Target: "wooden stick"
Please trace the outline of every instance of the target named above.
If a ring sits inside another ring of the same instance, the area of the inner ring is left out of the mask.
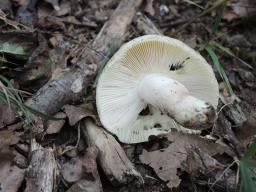
[[[143,179],[139,172],[136,171],[133,165],[127,157],[124,151],[120,145],[113,136],[109,134],[101,128],[97,126],[93,123],[91,119],[88,118],[83,121],[82,130],[89,146],[96,146],[99,150],[99,155],[98,157],[100,165],[108,179],[113,185],[126,184],[133,181],[139,185],[143,183]]]
[[[141,33],[146,34],[156,34],[161,35],[162,33],[155,25],[147,16],[140,12],[139,11],[136,15],[136,17],[134,19],[134,23],[135,23],[137,28]]]
[[[50,149],[43,148],[34,140],[32,140],[31,145],[31,158],[29,166],[27,170],[26,171],[26,177],[25,175],[26,183],[26,187],[25,192],[51,192],[56,191],[58,170],[53,151],[54,150]]]

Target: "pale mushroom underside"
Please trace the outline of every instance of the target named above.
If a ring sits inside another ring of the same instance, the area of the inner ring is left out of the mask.
[[[121,142],[128,143],[136,143],[148,141],[149,135],[159,135],[168,133],[172,129],[180,129],[184,128],[175,122],[175,121],[152,106],[149,106],[150,112],[146,115],[141,115],[140,112],[148,106],[138,95],[137,88],[139,80],[149,74],[156,73],[165,75],[181,83],[190,91],[191,95],[208,102],[216,108],[218,103],[218,85],[212,69],[202,56],[180,41],[168,37],[155,35],[147,35],[135,39],[123,45],[120,49],[111,59],[105,67],[98,81],[96,96],[97,108],[101,122],[105,128],[117,136]]]

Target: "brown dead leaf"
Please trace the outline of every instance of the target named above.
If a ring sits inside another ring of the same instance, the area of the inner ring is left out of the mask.
[[[67,105],[64,106],[64,110],[69,120],[69,124],[72,126],[74,126],[77,122],[86,117],[92,117],[95,121],[96,119],[96,118],[93,112],[93,108],[92,108],[91,104],[83,104],[79,106]]]
[[[6,13],[12,15],[12,5],[10,1],[8,0],[1,0],[0,3],[1,1],[0,5],[0,9],[5,12],[8,12]]]
[[[49,3],[50,3],[55,10],[58,11],[60,10],[59,1],[57,0],[44,0]]]
[[[69,1],[64,1],[64,2],[62,1],[60,6],[56,5],[58,6],[55,6],[56,13],[58,13],[55,15],[59,16],[62,16],[67,14],[71,12],[71,2]]]
[[[227,146],[215,143],[212,141],[195,135],[183,134],[174,132],[168,135],[168,140],[172,142],[166,149],[161,149],[156,151],[150,152],[144,150],[140,156],[140,160],[145,164],[147,164],[153,168],[158,176],[163,180],[168,182],[167,186],[171,188],[179,186],[181,180],[177,174],[177,170],[181,169],[182,171],[190,169],[192,170],[200,168],[200,164],[194,163],[190,163],[191,165],[187,164],[186,162],[188,158],[190,152],[196,149],[204,154],[204,157],[207,161],[209,169],[211,166],[215,168],[218,163],[213,161],[212,156],[225,153],[234,155],[231,151]]]
[[[63,164],[61,171],[63,177],[67,182],[72,183],[76,182],[81,179],[92,180],[92,181],[100,179],[97,171],[97,166],[96,159],[98,154],[98,150],[97,147],[93,146],[86,149],[86,152],[83,158],[81,158],[75,157]]]
[[[256,14],[256,5],[255,0],[231,0],[229,3],[228,8],[224,13],[223,18],[229,22],[234,20],[237,19],[246,17],[251,16]]]
[[[51,75],[51,70],[52,62],[49,54],[49,50],[46,39],[45,39],[43,35],[39,34],[37,38],[39,44],[33,51],[25,65],[25,68],[24,73],[21,78],[19,78],[21,87],[22,86],[27,86],[27,85],[31,86],[31,88],[37,89],[42,86],[50,79]]]
[[[91,146],[86,149],[85,154],[82,160],[83,162],[83,173],[82,177],[78,182],[71,186],[71,187],[67,192],[86,191],[95,192],[99,192],[103,191],[102,189],[102,185],[100,179],[97,167],[96,159],[98,155],[99,151],[97,147],[95,146]]]
[[[146,0],[146,4],[144,10],[144,11],[148,13],[152,16],[156,15],[155,14],[154,5],[154,0]]]
[[[14,156],[11,150],[10,149],[10,145],[16,144],[20,139],[18,135],[14,132],[9,130],[3,130],[5,131],[0,131],[0,180],[0,191],[9,192],[16,192],[20,186],[23,180],[24,176],[24,170],[21,169],[16,166],[12,164],[13,156]]]
[[[27,5],[27,0],[12,0],[13,2],[14,3],[20,6],[24,6]]]
[[[232,11],[227,11],[229,12],[225,12],[223,16],[223,18],[229,22],[234,21],[232,20],[236,19],[240,17]]]
[[[243,148],[246,149],[248,145],[252,140],[256,133],[256,117],[255,113],[251,113],[253,114],[249,115],[248,120],[241,126],[236,128],[235,130],[235,134],[237,137]]]
[[[22,27],[27,30],[29,31],[33,30],[31,28],[25,25],[20,23],[13,20],[8,19],[6,14],[1,10],[0,11],[0,20],[1,20],[7,24],[18,30],[20,30],[20,27]]]
[[[234,13],[240,17],[246,17],[256,13],[256,4],[255,0],[233,0],[231,3],[231,7]]]
[[[24,178],[24,170],[19,168],[15,165],[12,165],[12,162],[10,161],[1,160],[0,163],[0,187],[1,185],[0,191],[7,192],[17,192]]]
[[[59,121],[53,120],[48,120],[46,127],[47,127],[46,132],[47,134],[51,134],[58,133],[64,125],[65,124],[65,120],[64,119],[62,120],[57,120]],[[55,116],[59,118],[65,118],[66,116],[66,114],[61,112],[60,112],[55,115]]]
[[[68,183],[72,183],[77,181],[81,179],[82,177],[82,160],[76,157],[68,161],[69,162],[64,163],[61,169],[61,173],[63,177]]]
[[[17,144],[20,139],[19,135],[13,131],[7,130],[3,130],[5,131],[0,131],[0,159],[5,158],[5,154],[7,156],[12,154],[9,147],[11,145]],[[1,159],[0,161],[1,163]]]
[[[0,129],[4,127],[9,124],[13,123],[14,122],[16,118],[16,114],[14,113],[12,109],[11,110],[8,106],[4,105],[0,100]]]

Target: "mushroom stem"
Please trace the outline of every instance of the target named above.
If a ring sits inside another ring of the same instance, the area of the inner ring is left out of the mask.
[[[146,104],[150,104],[157,108],[161,111],[166,114],[172,118],[180,124],[186,127],[197,129],[201,129],[209,127],[213,122],[215,118],[216,113],[214,107],[207,102],[199,99],[192,96],[187,88],[183,85],[177,81],[168,77],[163,74],[151,74],[142,78],[138,85],[138,93],[140,97]]]

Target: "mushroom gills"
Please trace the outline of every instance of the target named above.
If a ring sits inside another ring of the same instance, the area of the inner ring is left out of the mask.
[[[107,130],[116,135],[121,142],[126,143],[135,143],[146,142],[151,135],[160,136],[168,133],[173,129],[181,130],[187,132],[191,132],[210,127],[215,118],[215,110],[218,104],[219,94],[218,83],[211,67],[201,55],[179,40],[164,36],[156,35],[146,35],[132,40],[122,46],[106,65],[99,78],[96,93],[96,99],[97,109],[101,123]],[[149,106],[149,111],[146,107]],[[183,127],[190,128],[190,130]]]
[[[154,73],[145,76],[139,81],[137,89],[139,97],[147,104],[149,104],[160,110],[162,112],[166,114],[171,118],[172,118],[181,125],[189,128],[200,129],[208,128],[212,124],[214,120],[216,115],[214,107],[207,102],[194,97],[190,93],[186,87],[179,82],[175,80],[170,78],[163,74]]]

